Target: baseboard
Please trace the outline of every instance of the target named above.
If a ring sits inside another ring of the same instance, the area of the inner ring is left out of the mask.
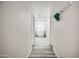
[[[9,55],[0,55],[0,58],[9,58]]]
[[[56,51],[56,50],[57,49],[53,48],[55,55],[56,53],[57,58],[61,58],[60,57]]]
[[[32,47],[26,57],[27,58],[28,58],[32,50]]]
[[[52,44],[51,47],[52,48],[54,52],[58,59],[59,57],[60,59],[60,57],[56,51],[55,46],[54,48]]]

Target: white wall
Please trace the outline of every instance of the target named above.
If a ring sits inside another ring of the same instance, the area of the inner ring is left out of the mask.
[[[0,36],[3,38],[0,38],[0,50],[1,54],[0,52],[0,57],[27,57],[32,48],[32,29],[31,25],[32,27],[31,18],[30,9],[31,11],[30,6],[29,4],[28,6],[28,2],[3,2],[1,6],[0,4],[0,12],[3,12],[1,13],[0,14],[1,15],[3,16],[0,16],[1,17],[3,18],[0,18],[0,24],[1,22],[0,27],[2,30],[0,33],[1,35]]]
[[[3,53],[1,52],[2,42],[2,8],[0,7],[0,53]],[[0,6],[2,5],[0,2]]]
[[[50,21],[50,42],[53,47],[54,41],[54,25],[56,24],[53,24],[58,22],[54,19],[54,17],[55,13],[59,12],[59,11],[63,6],[65,3],[66,2],[61,1],[63,2],[57,2],[59,1],[55,2],[51,2],[49,13]]]
[[[54,50],[57,56],[60,57],[72,57],[70,58],[75,57],[79,57],[79,41],[78,43],[79,40],[78,31],[79,33],[78,29],[79,23],[78,25],[79,19],[79,2],[73,2],[71,7],[67,10],[61,15],[61,21],[57,22],[55,20],[53,25],[51,21],[51,26],[55,26],[52,28],[51,29],[52,34],[54,32],[54,40],[52,37],[53,43],[52,42],[54,49]],[[52,31],[53,29],[54,31]]]

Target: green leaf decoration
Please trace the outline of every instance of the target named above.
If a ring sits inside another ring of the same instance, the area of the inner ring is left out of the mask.
[[[60,21],[60,13],[56,13],[54,16],[54,18],[58,21]]]

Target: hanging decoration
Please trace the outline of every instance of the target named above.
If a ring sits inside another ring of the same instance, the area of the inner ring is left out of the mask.
[[[54,17],[57,21],[60,21],[60,13],[59,12],[55,14]]]
[[[69,8],[70,8],[71,5],[72,7],[72,2],[67,2],[64,8],[62,9],[58,12],[54,14],[54,18],[58,21],[60,21],[60,15],[64,12]]]

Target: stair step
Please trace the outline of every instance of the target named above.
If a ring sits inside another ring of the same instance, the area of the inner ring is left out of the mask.
[[[43,47],[44,46],[35,47],[37,46],[33,47],[34,48],[41,49],[45,49],[46,48],[46,49],[51,47]]]
[[[45,47],[47,48],[33,48],[33,50],[37,51],[41,51],[39,50],[44,51],[54,51],[52,49]]]
[[[44,45],[36,45],[33,47],[48,47],[50,46]]]
[[[46,49],[42,48],[37,49],[39,48],[33,48],[31,53],[29,57],[30,58],[57,58],[54,52],[51,48],[44,48]]]
[[[42,44],[38,43],[34,43],[34,45],[45,45],[50,46],[50,44],[48,42],[47,44],[41,43]]]
[[[33,52],[30,54],[39,54],[43,55],[41,54],[45,55],[44,54],[48,55],[52,55],[50,54],[55,55],[55,53],[53,52],[40,52],[36,51],[38,52]]]
[[[47,50],[49,51],[43,50],[41,50],[37,51],[33,50],[32,53],[54,53],[53,51]]]
[[[34,55],[30,55],[29,58],[56,58],[56,56],[54,55],[40,55],[36,54]]]

